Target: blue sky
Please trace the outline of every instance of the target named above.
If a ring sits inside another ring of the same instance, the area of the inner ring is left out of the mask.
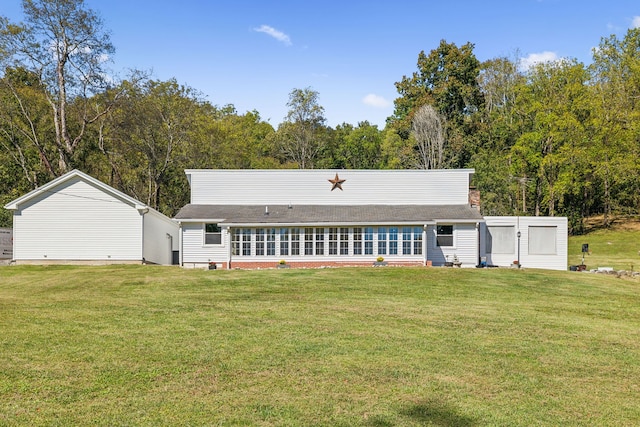
[[[319,103],[324,107],[328,125],[333,127],[344,122],[354,124],[366,120],[383,128],[386,118],[393,113],[393,100],[398,96],[394,84],[415,71],[418,54],[436,49],[441,39],[461,45],[469,41],[475,45],[474,54],[481,61],[501,56],[515,57],[516,50],[524,61],[570,57],[589,64],[592,50],[602,38],[614,34],[622,38],[628,29],[640,25],[640,2],[636,0],[584,1],[562,0],[427,1],[411,0],[384,1],[314,0],[285,1],[249,0],[86,0],[87,5],[99,13],[116,49],[111,66],[115,73],[125,75],[127,69],[134,68],[151,71],[154,79],[175,79],[198,90],[214,105],[234,104],[239,113],[255,110],[275,127],[284,120],[289,93],[295,88],[311,88],[319,93]],[[0,13],[13,21],[22,21],[20,0],[3,0]]]

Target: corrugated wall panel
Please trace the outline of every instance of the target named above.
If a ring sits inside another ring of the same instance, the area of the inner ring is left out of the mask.
[[[109,195],[80,179],[74,179],[29,201],[14,215],[14,227],[16,234],[14,260],[141,260],[141,217],[136,209]]]
[[[463,169],[461,170],[412,170],[408,171],[362,170],[186,170],[191,186],[191,203],[196,204],[332,204],[348,205],[377,204],[426,204],[431,205],[454,204],[468,204],[469,179],[474,170]],[[337,188],[332,191],[332,183],[328,181],[335,178],[336,174],[343,180],[342,190]]]

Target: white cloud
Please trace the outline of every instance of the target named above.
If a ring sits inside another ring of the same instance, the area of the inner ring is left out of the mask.
[[[640,16],[634,16],[632,20],[632,23],[631,28],[640,28]]]
[[[540,63],[551,62],[559,60],[559,58],[555,52],[545,51],[540,53],[531,53],[526,57],[521,59],[519,64],[521,69],[528,69],[535,65]]]
[[[261,26],[253,29],[254,31],[264,33],[272,37],[288,46],[292,45],[290,37],[286,34],[270,26],[266,25]]]
[[[390,106],[391,104],[389,101],[382,97],[378,95],[372,94],[367,94],[362,100],[362,102],[366,105],[378,108],[385,108]]]

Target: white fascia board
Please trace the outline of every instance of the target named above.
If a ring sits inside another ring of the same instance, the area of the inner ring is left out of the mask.
[[[220,225],[232,228],[256,228],[275,227],[273,228],[282,227],[330,227],[334,226],[339,227],[377,226],[410,225],[435,225],[436,223],[432,221],[412,221],[390,222],[337,222],[325,223],[321,222],[299,223],[301,222],[293,223],[220,223]]]
[[[432,222],[435,224],[462,224],[460,223],[469,224],[483,223],[486,221],[483,219],[439,219]]]
[[[88,175],[76,169],[71,171],[41,186],[5,205],[5,209],[10,210],[17,210],[21,204],[73,178],[78,177],[96,186],[106,193],[120,199],[124,202],[129,204],[138,210],[141,211],[149,207],[139,201]]]
[[[179,223],[224,223],[226,219],[220,218],[197,218],[181,219],[173,218],[172,220]]]

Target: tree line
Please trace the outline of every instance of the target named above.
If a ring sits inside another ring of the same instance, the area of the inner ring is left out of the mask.
[[[474,185],[481,191],[483,215],[567,215],[572,233],[582,233],[586,217],[602,215],[605,227],[615,215],[635,214],[640,206],[640,29],[630,29],[622,39],[614,35],[602,38],[589,66],[569,58],[522,68],[518,57],[501,57],[482,62],[475,57],[473,43],[457,46],[444,40],[430,52],[419,52],[416,70],[395,83],[398,95],[384,129],[366,122],[328,127],[318,93],[311,88],[294,88],[289,95],[288,114],[277,127],[265,122],[257,111],[239,113],[233,105],[218,106],[206,101],[198,90],[174,80],[160,81],[137,69],[118,79],[108,69],[108,59],[115,50],[99,16],[80,0],[23,0],[25,23],[14,23],[0,16],[0,206],[76,167],[172,217],[189,200],[184,168],[335,168],[356,169],[475,168]],[[11,226],[11,214],[0,208],[0,226]]]

